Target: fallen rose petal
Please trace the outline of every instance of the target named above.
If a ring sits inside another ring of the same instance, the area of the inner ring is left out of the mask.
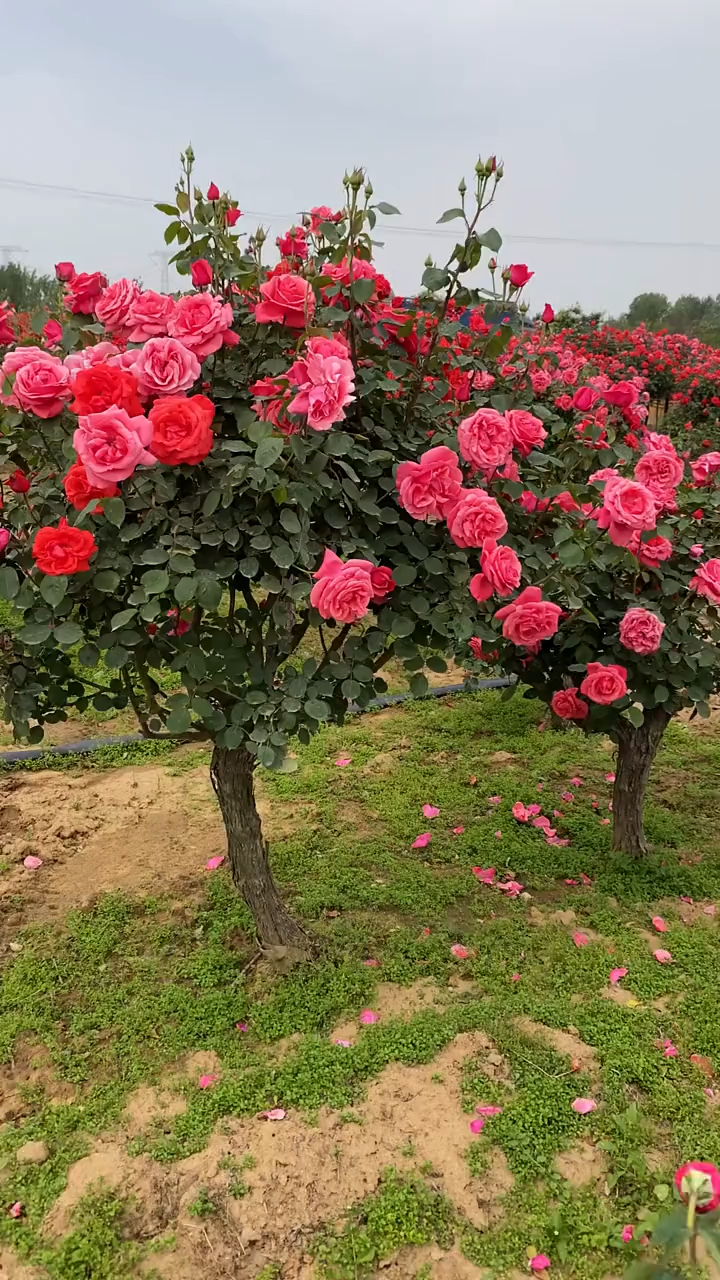
[[[207,1075],[201,1075],[198,1082],[201,1089],[206,1089],[212,1087],[220,1077],[216,1074],[209,1074]]]
[[[488,803],[495,805],[502,803],[502,796],[492,796],[488,798]]]
[[[373,958],[363,959],[362,963],[364,967],[372,967],[370,968],[378,967],[380,963],[377,959]]]
[[[335,1044],[342,1047],[351,1047],[351,1043],[349,1040],[341,1039],[336,1039],[332,1042]]]
[[[715,905],[709,905],[703,908],[703,913],[710,917],[714,917],[716,914],[716,909]]]
[[[571,1058],[571,1072],[574,1073],[581,1072],[583,1065],[581,1060],[577,1058]]]
[[[546,838],[546,843],[558,847],[568,847],[570,843],[569,838],[560,838],[556,836]]]
[[[525,806],[522,802],[516,802],[512,807],[511,811],[513,818],[520,822],[525,823],[528,821],[529,813]]]
[[[466,947],[461,944],[454,944],[450,947],[450,951],[453,956],[458,959],[464,959],[469,958],[470,952]]]
[[[436,818],[440,813],[440,809],[429,804],[425,804],[422,808],[423,816],[428,819]]]
[[[496,830],[494,834],[495,838],[500,839],[502,838],[502,831],[500,830]]]
[[[609,825],[610,823],[610,819],[608,818],[603,818],[599,820],[599,825]]]
[[[477,779],[475,775],[471,775],[468,780],[470,786],[475,786],[477,782]]]
[[[485,1121],[480,1117],[471,1120],[469,1126],[472,1133],[477,1134],[481,1133],[484,1127]]]
[[[424,927],[421,932],[421,936],[424,937],[428,937],[431,935],[431,931],[429,927]]]
[[[431,833],[425,832],[418,835],[412,844],[411,848],[424,848],[431,842],[432,838]]]
[[[377,1013],[369,1009],[364,1009],[359,1016],[359,1022],[364,1025],[371,1025],[377,1023],[379,1020],[380,1015]]]
[[[260,1117],[272,1121],[280,1121],[286,1118],[286,1111],[281,1108],[272,1108],[274,1109],[267,1110],[260,1113]]]
[[[669,951],[661,949],[658,949],[653,952],[653,957],[660,963],[664,964],[669,963],[673,963],[673,957]]]
[[[509,897],[514,898],[518,897],[520,893],[524,890],[524,885],[514,880],[510,880],[502,883],[498,882],[496,888],[502,892],[507,893]]]
[[[571,1104],[572,1109],[578,1114],[583,1115],[589,1114],[597,1109],[597,1102],[592,1099],[579,1097],[575,1099]]]
[[[574,777],[569,780],[571,785],[577,788],[585,784],[582,779],[578,777]]]
[[[596,810],[599,808],[599,804],[597,800],[593,800],[591,804],[591,807]]]
[[[205,867],[206,870],[216,870],[225,862],[225,855],[215,855],[207,860]]]
[[[521,974],[516,972],[512,975],[511,976],[511,981],[516,982],[521,980]]]
[[[16,1200],[8,1209],[8,1214],[11,1218],[16,1219],[20,1218],[24,1211],[24,1206],[22,1202]]]
[[[542,815],[533,818],[532,825],[538,828],[550,828],[551,822],[547,816]]]
[[[692,906],[694,902],[693,898],[686,895],[680,895],[680,901]]]
[[[590,940],[588,936],[581,931],[577,931],[572,935],[575,946],[581,948],[589,945]]]
[[[713,1068],[710,1059],[703,1055],[693,1054],[690,1057],[690,1062],[700,1070],[706,1077],[711,1079],[713,1076]]]
[[[652,925],[658,933],[664,933],[669,931],[669,927],[666,921],[661,916],[654,916],[652,919]]]
[[[529,815],[533,816],[537,815],[541,813],[541,806],[538,804],[531,804],[526,807],[526,811]]]
[[[578,886],[580,882],[574,879],[566,878],[564,882],[566,885],[573,886]]]
[[[557,818],[561,818],[564,817],[564,814],[556,809],[554,809],[553,812],[553,817]]]
[[[673,1058],[678,1056],[678,1051],[675,1045],[669,1039],[665,1039],[662,1045],[663,1051],[663,1056],[667,1058]]]
[[[714,1089],[709,1087],[705,1087],[702,1092],[711,1100],[715,1098],[715,1093]]]
[[[235,1028],[239,1031],[243,1033],[248,1031],[250,1026],[245,1022],[240,1021],[235,1023]]]
[[[43,866],[43,861],[40,857],[32,855],[27,855],[23,861],[23,864],[26,869],[36,870]]]
[[[614,783],[616,779],[616,776],[614,772],[610,772],[605,775],[605,781],[609,783]]]
[[[549,844],[557,835],[556,829],[550,826],[544,826],[544,825],[540,828],[546,840]]]
[[[630,1242],[633,1238],[634,1232],[634,1228],[633,1224],[626,1224],[621,1231],[621,1240],[625,1243]]]
[[[545,785],[541,782],[536,785],[536,791],[538,792],[542,792],[544,786]]]
[[[340,757],[335,760],[335,766],[340,768],[344,768],[348,766],[351,762],[351,757]]]
[[[452,829],[452,834],[456,835],[463,834],[465,830],[464,826],[458,826]]]
[[[584,873],[582,871],[580,874],[580,878],[583,885],[588,886],[592,884],[592,879]]]
[[[567,791],[561,792],[561,798],[567,802],[571,802],[575,799],[572,793]]]
[[[621,979],[627,975],[629,969],[622,967],[614,968],[610,971],[609,980],[612,985],[617,985]]]
[[[476,1113],[481,1116],[486,1117],[492,1117],[503,1113],[503,1108],[498,1106],[490,1105],[478,1105],[476,1108]]]
[[[551,1267],[551,1262],[548,1256],[544,1254],[536,1254],[530,1258],[528,1264],[530,1270],[535,1273],[539,1273]]]
[[[496,872],[494,867],[485,868],[479,867],[472,867],[472,874],[482,883],[488,885],[492,885],[494,881]]]

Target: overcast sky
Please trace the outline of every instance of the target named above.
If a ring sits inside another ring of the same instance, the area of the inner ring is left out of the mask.
[[[414,291],[428,251],[439,261],[452,241],[433,227],[441,211],[456,202],[456,184],[464,173],[470,182],[477,154],[503,156],[506,173],[490,220],[506,238],[500,260],[526,262],[536,273],[527,292],[532,306],[580,304],[618,313],[638,291],[720,293],[720,249],[653,248],[534,242],[526,237],[719,243],[720,0],[454,0],[36,0],[5,0],[3,22],[3,129],[0,242],[28,250],[19,260],[47,271],[57,259],[73,259],[78,269],[136,276],[157,287],[160,269],[149,255],[162,247],[163,217],[141,202],[114,203],[8,185],[8,179],[167,200],[172,194],[179,150],[191,139],[198,158],[197,180],[227,188],[277,235],[301,208],[339,200],[344,167],[366,165],[378,196],[402,209],[377,258],[398,293]]]

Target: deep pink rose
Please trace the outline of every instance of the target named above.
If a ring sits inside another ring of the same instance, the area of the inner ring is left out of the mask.
[[[461,456],[476,468],[489,475],[502,466],[510,455],[513,445],[513,436],[507,418],[491,408],[481,408],[461,422],[457,431],[458,442]]]
[[[202,288],[211,284],[213,276],[212,268],[206,259],[198,259],[190,263],[190,269],[191,281],[194,288]]]
[[[79,351],[68,354],[64,360],[65,366],[72,372],[81,369],[89,368],[97,364],[109,361],[120,354],[119,349],[116,345],[108,341],[101,341],[95,345],[84,348]],[[140,353],[132,353],[136,355]]]
[[[47,419],[57,416],[71,397],[69,372],[62,361],[45,353],[44,358],[25,363],[17,370],[13,390],[13,394],[19,405],[24,411],[33,413],[40,418]]]
[[[403,462],[398,466],[395,479],[400,504],[414,519],[442,518],[448,507],[456,501],[462,489],[462,472],[458,464],[458,455],[447,446],[439,446],[425,452],[417,462]]]
[[[313,234],[317,233],[320,227],[323,222],[338,222],[342,220],[343,215],[342,211],[334,212],[329,206],[317,206],[310,209],[310,229]]]
[[[511,432],[514,445],[523,457],[527,457],[533,449],[541,449],[548,433],[544,428],[540,419],[525,410],[509,410],[505,416]]]
[[[522,568],[519,558],[511,547],[497,544],[494,539],[488,539],[483,545],[481,557],[481,567],[482,573],[489,582],[493,591],[500,597],[508,597],[519,586],[522,574]]]
[[[589,712],[589,706],[583,699],[579,697],[577,689],[573,687],[556,691],[553,695],[551,701],[551,708],[555,714],[564,719],[579,720],[586,718]]]
[[[541,314],[540,320],[544,324],[552,324],[556,316],[554,310],[550,304],[546,303]]]
[[[141,395],[150,397],[176,395],[189,389],[200,374],[199,358],[181,342],[172,337],[165,338],[157,337],[148,340],[133,362],[132,368],[137,378]]]
[[[552,376],[546,369],[538,369],[530,372],[530,379],[534,394],[537,396],[544,394],[550,386],[552,382]]]
[[[511,285],[515,288],[523,288],[529,281],[535,273],[529,271],[525,264],[514,264],[509,267],[508,276]]]
[[[590,700],[603,705],[608,705],[626,695],[627,691],[627,670],[622,666],[615,664],[604,664],[597,662],[589,662],[587,666],[587,674],[581,683],[580,690]]]
[[[55,277],[59,282],[66,283],[73,279],[75,272],[74,264],[71,261],[60,262],[55,264]]]
[[[666,537],[658,536],[643,542],[637,534],[627,549],[636,555],[640,563],[647,568],[655,568],[661,563],[670,558],[673,550],[672,544]]]
[[[108,283],[107,279],[101,272],[87,273],[76,274],[68,283],[65,293],[65,308],[73,314],[92,314],[101,295]]]
[[[92,414],[79,418],[79,425],[73,436],[73,445],[84,466],[89,484],[100,486],[121,481],[129,477],[138,465],[151,466],[157,461],[147,448],[152,439],[153,425],[143,416],[130,417],[125,410],[113,407],[100,413]]]
[[[676,455],[677,451],[670,437],[664,434],[651,431],[645,431],[643,438],[643,447],[647,450],[658,450],[670,453]]]
[[[573,408],[580,412],[585,413],[591,410],[598,397],[598,393],[588,386],[582,386],[574,394],[572,400]]]
[[[168,324],[176,306],[175,299],[167,295],[157,293],[151,289],[138,294],[128,311],[127,324],[129,329],[128,341],[142,343],[155,336],[168,336]]]
[[[457,500],[447,509],[445,514],[451,539],[460,547],[482,547],[486,539],[498,539],[507,532],[507,521],[497,501],[484,490],[475,489],[471,490],[461,490]]]
[[[563,608],[542,599],[542,590],[537,587],[528,587],[510,604],[503,607],[494,614],[495,619],[503,621],[503,636],[515,645],[529,647],[539,644],[542,640],[551,638],[557,631]]]
[[[304,278],[291,273],[274,276],[260,285],[260,291],[263,300],[255,307],[255,319],[257,323],[280,323],[289,327],[303,329],[310,323],[315,310],[316,301],[312,288]]]
[[[208,293],[184,294],[179,298],[168,323],[168,331],[170,336],[178,340],[201,360],[220,349],[223,344],[225,334],[232,326],[233,317],[231,303],[224,303],[221,298]]]
[[[58,357],[53,355],[44,349],[35,345],[17,346],[6,353],[0,366],[0,373],[3,378],[17,372],[25,365],[39,361],[46,361],[52,364],[58,363]]]
[[[646,655],[654,652],[659,649],[665,624],[656,614],[641,607],[635,607],[627,610],[620,623],[619,631],[621,644],[626,648],[641,655]]]
[[[129,332],[128,325],[128,318],[132,305],[140,295],[140,289],[134,281],[123,278],[108,286],[102,293],[95,306],[95,316],[109,332],[125,335]]]
[[[373,588],[372,603],[381,603],[396,589],[396,585],[391,569],[383,566],[372,567],[371,576],[371,580]]]
[[[681,1200],[687,1204],[691,1196],[695,1194],[696,1208],[699,1213],[711,1212],[720,1206],[720,1168],[709,1162],[693,1160],[685,1163],[675,1171],[674,1182]]]
[[[689,588],[695,591],[716,605],[720,605],[720,559],[713,558],[697,566],[696,572],[689,584]]]
[[[598,517],[598,528],[607,529],[609,538],[615,545],[626,546],[632,541],[633,533],[643,530],[652,530],[656,524],[656,507],[653,495],[648,488],[638,482],[616,477],[610,477],[606,480],[603,495],[603,507]]]
[[[62,338],[63,332],[62,325],[57,321],[52,318],[45,322],[42,330],[43,336],[49,346],[56,346]]]
[[[477,573],[470,579],[469,586],[469,590],[472,597],[479,602],[483,602],[489,599],[493,593],[493,587],[491,583],[484,573]]]
[[[634,470],[635,479],[649,489],[660,505],[674,505],[674,490],[681,481],[684,473],[684,463],[676,454],[663,450],[652,449],[646,452],[638,461]]]
[[[609,404],[622,409],[628,408],[635,404],[639,394],[637,389],[632,383],[625,381],[621,381],[610,387],[602,393],[604,401]]]
[[[372,574],[378,570],[371,562],[359,559],[344,562],[327,548],[320,569],[313,575],[316,580],[310,594],[310,603],[324,617],[345,624],[357,622],[366,614],[374,593]]]
[[[713,451],[700,456],[697,460],[690,463],[690,467],[695,484],[700,485],[704,485],[708,484],[714,474],[720,471],[720,452]]]
[[[304,357],[293,364],[288,372],[288,380],[298,388],[297,393],[288,406],[288,412],[307,415],[308,425],[315,430],[324,431],[345,418],[344,408],[354,399],[354,370],[345,345],[333,339],[315,338],[306,342]]]

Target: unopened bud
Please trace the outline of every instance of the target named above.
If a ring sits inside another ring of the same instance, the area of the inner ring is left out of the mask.
[[[185,158],[190,165],[194,164],[195,159],[195,155],[191,144],[189,144],[185,152]]]
[[[368,202],[374,193],[374,189],[369,179],[365,184],[364,191],[365,197]]]
[[[261,225],[257,229],[253,238],[254,238],[255,243],[261,246],[265,241],[267,237],[267,233]]]
[[[497,262],[496,258],[492,257],[489,261],[488,266],[491,273],[495,272],[497,268]]]
[[[485,168],[484,163],[479,156],[477,162],[475,166],[475,173],[479,176],[484,176]]]
[[[520,303],[519,310],[523,315],[527,313],[529,309],[529,305],[526,303]]]
[[[362,169],[355,169],[349,178],[349,185],[353,190],[358,191],[363,184],[364,176]]]
[[[497,167],[496,158],[495,156],[491,156],[488,160],[485,165],[485,174],[490,177]]]
[[[349,188],[350,182],[349,175],[345,171],[342,181],[345,188]]]
[[[426,268],[431,267],[434,265],[432,257],[429,254],[424,261],[424,265]]]
[[[501,180],[504,174],[504,167],[502,163],[496,168],[495,177],[496,181]]]
[[[460,195],[464,197],[467,191],[467,186],[464,178],[462,178],[458,186],[458,191]]]

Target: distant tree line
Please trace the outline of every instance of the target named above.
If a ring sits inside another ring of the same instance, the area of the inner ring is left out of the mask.
[[[701,298],[694,295],[683,295],[671,303],[664,293],[648,292],[635,296],[625,314],[608,322],[623,328],[633,328],[641,324],[653,331],[664,330],[697,338],[708,345],[720,347],[720,295]]]
[[[0,266],[0,302],[10,302],[17,312],[30,312],[53,305],[59,300],[58,285],[54,278],[13,262]]]

